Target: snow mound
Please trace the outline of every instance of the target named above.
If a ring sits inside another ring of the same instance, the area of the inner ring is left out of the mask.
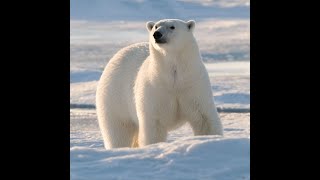
[[[74,146],[70,148],[71,168],[71,179],[130,179],[132,180],[139,179],[210,179],[227,180],[250,179],[250,138],[223,138],[219,136],[195,136],[180,138],[172,142],[167,142],[150,145],[142,148],[133,149],[129,148],[125,148],[106,150],[102,147],[98,148]]]

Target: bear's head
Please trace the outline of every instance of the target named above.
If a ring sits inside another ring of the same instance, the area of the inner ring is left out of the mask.
[[[194,41],[193,31],[195,27],[195,22],[194,20],[190,20],[186,22],[178,19],[165,19],[159,21],[155,23],[151,21],[147,22],[146,26],[149,32],[149,42],[156,50],[161,51],[178,51]]]

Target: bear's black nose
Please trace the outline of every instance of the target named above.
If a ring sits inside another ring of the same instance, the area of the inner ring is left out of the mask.
[[[156,31],[153,35],[153,36],[155,39],[156,40],[160,39],[162,36],[162,34],[158,31]]]

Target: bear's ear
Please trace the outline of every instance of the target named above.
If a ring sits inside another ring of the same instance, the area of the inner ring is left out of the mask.
[[[147,27],[148,31],[152,31],[151,30],[153,27],[155,23],[151,21],[148,21],[146,24],[146,29]]]
[[[187,21],[187,26],[189,30],[193,31],[195,27],[195,21],[194,20],[191,20]]]

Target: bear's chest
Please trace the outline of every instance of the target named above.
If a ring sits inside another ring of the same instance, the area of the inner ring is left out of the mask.
[[[180,66],[175,64],[169,67],[167,71],[165,78],[167,89],[175,91],[182,90],[188,87],[192,81],[192,72],[186,68],[185,68],[182,66]]]

